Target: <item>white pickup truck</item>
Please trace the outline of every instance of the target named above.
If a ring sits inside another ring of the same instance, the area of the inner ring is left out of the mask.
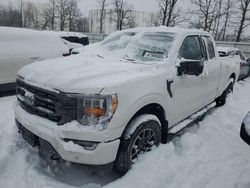
[[[178,123],[215,101],[218,107],[226,102],[227,93],[231,90],[239,74],[239,63],[237,58],[219,58],[213,38],[209,33],[197,30],[169,28],[164,27],[137,30],[126,30],[113,34],[100,43],[91,45],[85,49],[83,54],[69,57],[43,61],[25,67],[18,73],[17,84],[17,93],[18,103],[15,113],[17,127],[24,137],[31,145],[36,146],[51,153],[53,159],[61,158],[67,161],[84,164],[99,165],[114,162],[114,169],[121,173],[128,171],[142,153],[151,150],[153,146],[167,141],[168,134]]]

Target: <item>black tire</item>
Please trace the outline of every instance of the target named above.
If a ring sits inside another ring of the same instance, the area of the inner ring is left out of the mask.
[[[217,98],[216,97],[215,103],[216,101],[216,107],[219,107],[225,105],[227,96],[228,96],[228,94],[233,92],[234,80],[230,80],[228,87],[226,89],[222,94],[222,95]]]
[[[137,160],[139,155],[149,151],[151,150],[153,146],[157,146],[160,144],[161,140],[161,126],[158,121],[151,119],[153,120],[149,120],[139,123],[139,124],[135,130],[129,135],[128,136],[130,137],[125,136],[131,127],[130,125],[134,122],[132,121],[127,130],[125,130],[125,134],[123,134],[123,138],[121,138],[121,141],[118,153],[116,159],[114,163],[114,170],[120,174],[125,174],[132,166],[136,161]],[[152,139],[151,139],[152,144],[151,142],[149,147],[145,146],[148,145],[150,140],[146,141],[146,138],[143,142],[142,139],[138,139],[142,136],[143,132],[145,136],[145,134],[153,133],[154,140]],[[137,152],[137,149],[135,148],[139,148]]]

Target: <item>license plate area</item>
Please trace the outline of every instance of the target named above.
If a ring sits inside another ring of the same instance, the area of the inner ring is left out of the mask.
[[[39,140],[38,136],[35,135],[28,131],[27,129],[23,128],[22,132],[22,136],[24,140],[28,142],[30,145],[34,147],[38,145],[39,144]]]

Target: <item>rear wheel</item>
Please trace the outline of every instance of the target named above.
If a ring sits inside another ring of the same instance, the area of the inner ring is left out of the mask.
[[[159,119],[155,116],[153,115],[141,115],[134,120],[129,124],[127,129],[126,129],[120,144],[120,145],[116,160],[114,164],[114,170],[121,174],[125,174],[132,166],[137,160],[139,156],[146,152],[151,151],[153,147],[159,145],[161,140],[161,127]]]
[[[218,107],[222,106],[226,103],[226,99],[228,95],[228,94],[233,92],[234,81],[235,80],[231,78],[229,81],[228,86],[224,92],[223,92],[221,96],[220,96],[215,100],[217,108]]]

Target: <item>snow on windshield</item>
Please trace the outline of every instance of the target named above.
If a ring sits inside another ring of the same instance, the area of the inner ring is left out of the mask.
[[[140,37],[135,37],[135,40],[134,40],[127,45],[125,58],[127,58],[131,59],[131,58],[136,61],[144,61],[142,62],[149,61],[161,61],[166,58],[167,58],[171,47],[174,40],[175,35],[174,33],[164,32],[145,32],[138,36]]]
[[[167,57],[173,42],[176,34],[168,32],[143,32],[138,34],[134,32],[127,32],[123,33],[113,34],[104,41],[100,45],[105,51],[110,52],[114,55],[114,50],[116,55],[127,60],[134,61],[144,62],[161,61]]]
[[[116,50],[120,49],[125,48],[130,41],[131,37],[132,37],[137,34],[134,32],[114,32],[116,33],[112,34],[104,40],[101,44],[101,46],[109,50],[110,51]]]

